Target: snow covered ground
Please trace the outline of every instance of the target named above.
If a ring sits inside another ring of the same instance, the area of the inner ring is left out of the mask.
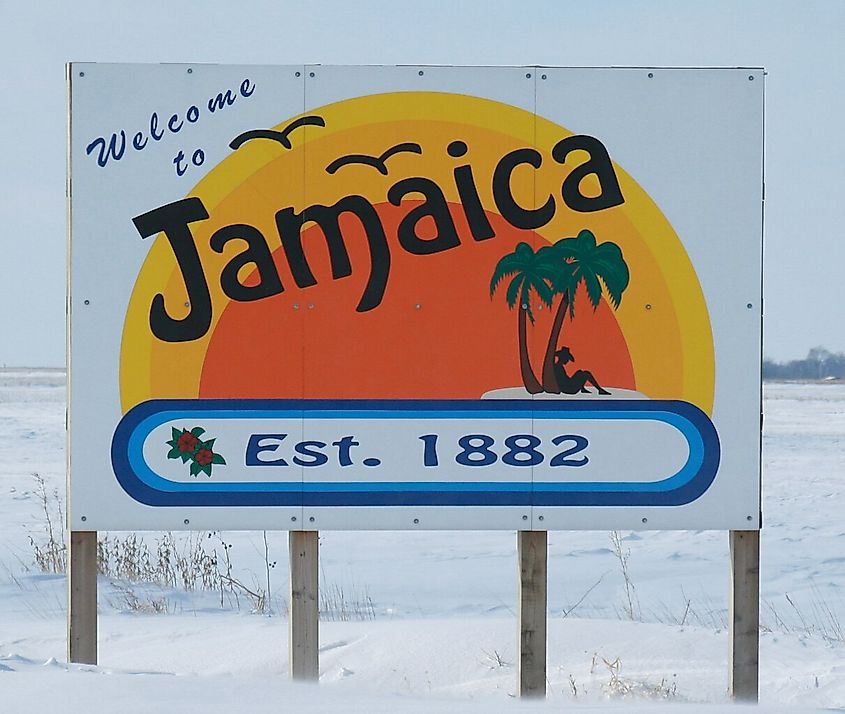
[[[331,619],[321,624],[321,687],[294,685],[287,680],[287,625],[284,614],[287,571],[286,533],[267,534],[271,615],[252,613],[256,601],[249,594],[132,584],[115,578],[100,578],[99,668],[66,664],[64,576],[40,572],[30,538],[42,549],[48,540],[37,474],[41,476],[58,539],[58,498],[64,500],[64,374],[55,370],[9,370],[0,372],[0,672],[1,712],[100,712],[298,710],[309,712],[507,712],[538,708],[513,699],[516,682],[516,539],[513,533],[321,533],[322,584]],[[549,697],[541,708],[582,705],[595,709],[653,710],[656,702],[687,712],[719,710],[726,705],[728,552],[726,532],[621,532],[622,552],[634,591],[626,591],[620,559],[607,532],[554,532],[549,536]],[[771,384],[765,388],[764,469],[762,559],[761,703],[764,707],[845,708],[845,520],[845,385]],[[267,561],[262,533],[203,534],[201,547],[220,556],[227,542],[233,577],[256,593],[267,590]],[[153,552],[164,534],[143,536]],[[186,548],[187,534],[175,537]]]

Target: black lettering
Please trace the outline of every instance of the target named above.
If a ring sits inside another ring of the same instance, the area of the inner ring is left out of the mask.
[[[593,212],[610,208],[625,202],[609,155],[604,145],[596,138],[584,135],[576,135],[562,139],[552,148],[552,156],[559,164],[565,164],[567,156],[574,150],[585,150],[590,156],[589,160],[575,168],[564,180],[561,193],[566,205],[573,210],[581,212]],[[579,187],[583,179],[592,174],[596,176],[600,189],[600,195],[593,197],[584,196]]]
[[[390,269],[390,252],[382,224],[374,207],[364,197],[353,195],[342,199],[332,206],[314,205],[308,207],[299,215],[290,207],[276,213],[277,227],[294,280],[300,288],[308,287],[317,283],[303,250],[301,230],[304,222],[313,221],[321,228],[328,246],[333,278],[337,279],[349,276],[352,269],[339,224],[340,214],[351,213],[359,219],[367,236],[371,263],[370,274],[364,291],[356,310],[360,312],[366,312],[378,306],[382,301]]]
[[[387,198],[394,206],[399,206],[406,195],[410,193],[421,193],[426,199],[422,204],[410,210],[400,223],[397,231],[400,244],[407,252],[417,255],[429,255],[460,246],[460,239],[449,211],[448,204],[442,191],[437,184],[426,178],[412,177],[398,182],[388,190]],[[431,238],[424,238],[418,235],[416,228],[420,221],[429,217],[433,220],[436,230],[435,236]]]
[[[481,241],[495,237],[495,233],[486,215],[475,184],[471,166],[465,165],[454,169],[454,178],[469,227],[474,240]],[[452,141],[447,148],[449,155],[457,158],[463,156],[467,153],[467,144],[462,141]]]
[[[225,294],[232,299],[243,302],[253,301],[281,293],[283,288],[269,248],[264,237],[257,228],[244,224],[233,224],[220,229],[211,236],[210,245],[213,250],[222,254],[227,243],[232,240],[244,240],[248,247],[229,261],[221,272],[220,283]],[[254,265],[258,272],[259,280],[258,285],[248,286],[243,284],[238,277],[241,269],[249,265]]]
[[[143,239],[164,232],[175,255],[186,289],[190,310],[186,318],[176,319],[170,317],[164,304],[164,296],[160,293],[153,298],[150,311],[150,327],[155,337],[166,342],[183,342],[198,339],[205,335],[211,325],[212,309],[210,294],[199,255],[189,226],[191,222],[208,219],[208,213],[200,198],[192,197],[162,206],[132,219],[135,226]]]
[[[536,229],[548,223],[554,215],[555,209],[554,199],[550,196],[542,207],[534,209],[526,209],[516,203],[511,190],[511,177],[514,170],[517,166],[524,164],[539,168],[542,162],[542,155],[534,149],[525,148],[512,151],[504,156],[500,160],[495,169],[492,184],[494,200],[501,215],[516,228],[525,229]]]

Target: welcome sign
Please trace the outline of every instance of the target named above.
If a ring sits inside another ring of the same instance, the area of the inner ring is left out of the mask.
[[[72,64],[68,68],[71,90],[70,427],[71,527],[77,530],[164,528],[353,529],[758,528],[759,518],[763,71],[753,70],[383,67],[254,67]]]

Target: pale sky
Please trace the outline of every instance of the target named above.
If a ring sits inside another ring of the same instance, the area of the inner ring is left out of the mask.
[[[845,351],[843,268],[845,261],[842,220],[837,212],[845,186],[840,169],[845,163],[844,1],[679,1],[533,2],[459,1],[289,2],[277,0],[104,2],[47,0],[25,3],[0,0],[0,58],[2,62],[0,124],[0,246],[0,366],[63,366],[65,359],[66,219],[65,193],[66,109],[64,65],[66,61],[267,64],[443,64],[599,66],[763,66],[766,70],[766,207],[764,285],[764,355],[780,360],[804,356],[809,348],[821,344],[834,351]],[[725,172],[730,173],[730,157],[725,155]]]

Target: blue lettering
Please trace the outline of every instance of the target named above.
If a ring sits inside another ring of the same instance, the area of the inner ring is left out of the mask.
[[[99,144],[99,154],[97,158],[97,162],[100,167],[105,167],[110,155],[116,161],[121,159],[125,150],[125,132],[120,129],[120,137],[121,141],[119,151],[117,148],[117,134],[112,134],[107,150],[106,145],[106,141],[103,137],[99,137],[90,143],[86,148],[86,154],[90,155]]]
[[[174,134],[179,133],[186,121],[191,124],[197,123],[201,117],[201,109],[192,103],[187,109],[183,118],[179,113],[171,114],[165,125],[161,125],[157,110],[151,113],[149,119],[149,132],[138,131],[131,137],[131,146],[137,151],[143,150],[148,145],[150,137],[155,142],[161,141],[168,132]],[[96,154],[96,161],[100,167],[105,167],[109,160],[118,161],[123,157],[126,149],[126,132],[121,129],[117,133],[113,133],[108,140],[103,136],[97,137],[86,146],[86,155]],[[208,110],[213,113],[235,103],[238,96],[249,97],[253,95],[256,85],[247,77],[241,83],[238,90],[229,89],[219,92],[208,100]],[[178,175],[182,176],[187,168],[184,153],[180,151],[173,161]],[[206,159],[202,149],[198,149],[191,155],[191,162],[196,166],[201,166]]]
[[[164,132],[162,129],[160,133],[157,133],[158,123],[158,116],[156,112],[153,112],[150,119],[150,133],[152,137],[155,141],[159,141],[164,136]]]
[[[310,460],[301,459],[297,456],[293,456],[293,462],[298,465],[303,466],[319,466],[328,462],[328,456],[318,450],[327,447],[326,442],[316,441],[304,441],[295,445],[294,450],[299,454],[303,456],[309,457]]]
[[[167,125],[169,130],[173,133],[177,133],[183,126],[184,122],[180,121],[177,114],[173,114],[168,121]]]
[[[176,172],[178,176],[183,176],[187,169],[183,164],[185,157],[183,151],[180,150],[176,156],[173,160],[173,164],[175,165]]]
[[[340,466],[349,466],[353,464],[350,453],[353,446],[360,446],[359,442],[355,441],[353,436],[343,436],[339,441],[332,442],[332,446],[338,447],[338,454]]]
[[[133,147],[137,150],[141,150],[147,145],[148,141],[144,136],[142,132],[138,132],[134,135],[132,143]]]
[[[245,97],[251,96],[255,89],[255,85],[251,83],[249,77],[243,80],[240,86],[240,94]]]
[[[208,110],[213,113],[219,109],[223,109],[226,105],[231,106],[234,102],[237,96],[230,90],[226,90],[225,95],[222,92],[217,94],[217,96],[208,100]]]
[[[270,453],[276,451],[288,434],[252,434],[246,447],[245,460],[246,466],[288,466],[288,464],[282,457],[271,460],[260,459],[259,455],[263,453]]]

